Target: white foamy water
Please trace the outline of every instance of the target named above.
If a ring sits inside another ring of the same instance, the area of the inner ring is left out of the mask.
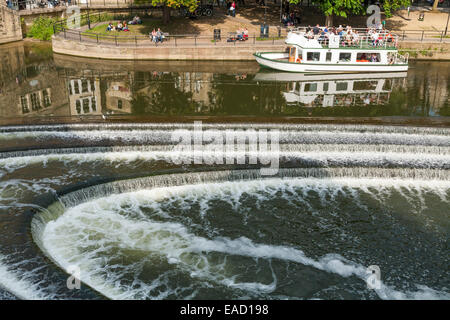
[[[373,167],[396,166],[412,168],[425,168],[446,169],[450,167],[450,152],[437,150],[437,154],[429,153],[385,152],[368,151],[364,152],[346,151],[343,147],[340,152],[327,150],[321,151],[281,151],[276,153],[284,161],[290,161],[305,162],[311,165],[327,167],[332,166],[356,166]],[[125,165],[137,161],[164,161],[168,163],[193,163],[195,152],[167,151],[134,151],[112,152],[53,154],[8,158],[0,159],[0,170],[10,173],[33,164],[41,164],[45,168],[51,160],[62,162],[67,166],[73,167],[73,163],[80,164],[100,161]],[[271,159],[275,154],[268,152],[226,152],[227,157],[239,158],[239,157],[252,156],[256,159],[261,158]],[[217,153],[204,151],[202,155],[203,163],[216,163],[218,157]],[[225,163],[224,153],[220,157],[221,163]]]
[[[363,281],[367,279],[366,266],[351,261],[335,253],[329,253],[318,259],[309,258],[298,246],[272,245],[257,242],[246,237],[231,238],[218,236],[207,238],[193,234],[186,226],[180,223],[155,221],[141,213],[140,206],[150,206],[175,198],[185,197],[197,200],[210,197],[237,199],[244,193],[255,194],[259,189],[274,194],[282,188],[296,187],[311,190],[338,189],[347,188],[363,188],[366,192],[373,193],[370,188],[424,188],[441,194],[442,198],[448,202],[447,191],[450,186],[450,181],[434,181],[383,179],[273,179],[176,186],[118,194],[93,200],[70,208],[55,220],[48,222],[41,234],[44,249],[50,257],[64,269],[72,265],[80,266],[82,281],[112,299],[163,298],[174,293],[174,289],[167,285],[169,275],[178,272],[189,275],[193,281],[211,282],[224,287],[238,289],[255,294],[269,294],[277,289],[277,277],[274,273],[270,282],[244,282],[237,280],[239,274],[233,271],[235,266],[227,262],[226,256],[239,256],[255,259],[271,260],[276,259],[312,267],[319,271],[338,275],[343,278],[356,277]],[[136,275],[131,284],[121,283],[121,276],[125,274],[139,274],[139,259],[129,265],[121,266],[114,265],[114,259],[123,259],[131,252],[147,261],[164,259],[172,267],[152,281],[145,282]],[[450,299],[449,294],[419,284],[416,291],[401,291],[383,283],[376,292],[381,299]],[[210,256],[214,253],[220,253],[224,258],[218,261]],[[181,290],[178,294],[195,296],[195,292]],[[155,289],[165,285],[165,290]],[[119,255],[111,257],[112,251]]]
[[[36,279],[33,270],[29,271],[22,269],[16,270],[17,264],[13,264],[6,262],[7,258],[1,255],[0,256],[0,288],[3,288],[20,299],[35,300],[55,299],[56,296],[47,292],[47,290],[43,290],[40,283],[43,279]]]

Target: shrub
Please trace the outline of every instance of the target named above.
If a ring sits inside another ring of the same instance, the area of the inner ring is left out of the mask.
[[[27,34],[28,37],[30,37],[42,40],[50,40],[53,33],[53,25],[56,21],[55,19],[47,17],[39,16],[38,18],[34,20],[32,25],[28,33]]]

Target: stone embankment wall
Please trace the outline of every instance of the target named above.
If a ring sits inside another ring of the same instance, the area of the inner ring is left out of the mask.
[[[104,45],[95,43],[81,42],[54,36],[52,40],[53,44],[53,51],[57,53],[82,57],[86,57],[106,59],[137,60],[254,60],[253,53],[260,51],[282,51],[286,47],[282,44],[263,44],[250,44],[240,43],[236,46],[230,45],[216,46],[210,45],[186,47],[182,47],[166,46],[162,45],[157,47],[152,45],[144,47],[128,47],[108,45]],[[450,43],[446,42],[424,43],[426,42],[400,42],[400,53],[409,53],[410,59],[425,60],[450,60]]]

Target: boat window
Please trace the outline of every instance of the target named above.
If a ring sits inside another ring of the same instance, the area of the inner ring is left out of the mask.
[[[307,55],[307,61],[319,61],[320,59],[320,52],[308,52]]]
[[[359,62],[381,62],[380,53],[369,53],[359,52],[361,53],[357,53],[356,61]]]
[[[326,55],[326,61],[331,61],[332,56],[332,52],[327,52]]]
[[[363,91],[375,90],[377,86],[378,82],[378,80],[371,80],[367,81],[355,81],[353,86],[353,90],[365,90]]]
[[[339,61],[344,62],[350,62],[351,60],[351,53],[343,52],[342,51],[339,55]]]
[[[329,90],[329,83],[327,82],[323,84],[323,91],[326,92]]]
[[[291,47],[290,50],[290,54],[291,56],[295,56],[295,47]]]
[[[289,62],[295,62],[295,47],[290,47],[288,48],[289,52],[288,50],[289,54]]]
[[[383,85],[383,90],[390,90],[388,91],[392,90],[394,82],[393,79],[385,79],[385,81]]]
[[[317,83],[306,83],[304,88],[304,92],[316,92],[317,90]]]
[[[336,83],[336,91],[343,91],[347,90],[348,86],[348,83],[346,82],[340,82]]]

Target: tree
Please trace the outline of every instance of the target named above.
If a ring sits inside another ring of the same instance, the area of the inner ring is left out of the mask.
[[[409,7],[411,4],[411,0],[385,0],[383,1],[382,2],[382,7],[384,11],[386,17],[388,17],[388,18],[392,16],[392,12],[397,10],[401,8],[402,7]]]
[[[347,18],[349,14],[364,14],[363,0],[313,0],[314,3],[318,5],[319,9],[323,12],[326,17],[325,25],[329,26],[333,26],[333,16],[338,16],[342,17]],[[298,4],[300,0],[290,0],[290,4]]]
[[[196,9],[198,5],[198,1],[196,0],[151,0],[152,5],[155,6],[163,6],[163,23],[167,25],[170,19],[170,12],[172,8],[179,8],[182,6],[186,7],[191,12],[192,12]]]
[[[329,26],[333,26],[333,17],[335,16],[347,18],[350,14],[359,14],[366,15],[365,0],[313,0],[313,2],[317,4],[319,8],[324,14],[326,17],[325,25]],[[385,13],[386,17],[392,16],[392,12],[402,7],[406,7],[410,5],[411,0],[381,0],[383,9]],[[290,0],[290,4],[298,4],[300,0]]]

